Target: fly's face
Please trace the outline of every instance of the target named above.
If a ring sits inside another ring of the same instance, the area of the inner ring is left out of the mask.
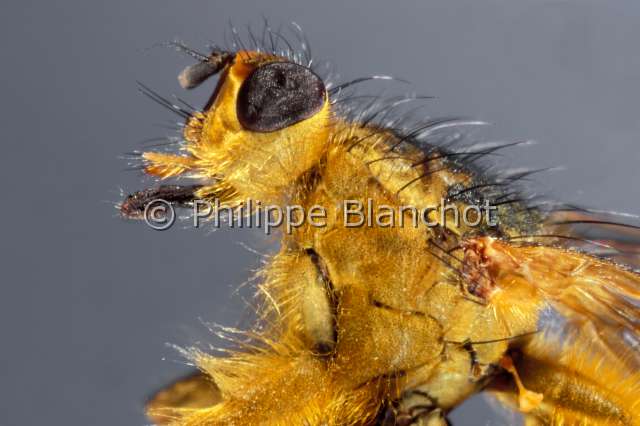
[[[316,162],[326,144],[330,119],[328,98],[324,83],[311,69],[274,55],[245,51],[234,53],[217,51],[197,64],[186,68],[179,76],[180,83],[187,88],[195,87],[212,74],[221,73],[220,80],[205,110],[193,114],[187,121],[184,133],[185,142],[183,155],[168,155],[163,153],[147,152],[143,154],[147,173],[163,178],[185,175],[199,179],[203,185],[196,193],[196,197],[209,198],[224,191],[227,196],[249,197],[262,201],[274,201],[285,185],[289,184]]]

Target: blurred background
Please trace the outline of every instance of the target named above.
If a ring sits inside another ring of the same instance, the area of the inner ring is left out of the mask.
[[[153,231],[140,222],[126,222],[118,218],[113,204],[121,199],[120,190],[132,191],[149,185],[120,158],[126,152],[141,148],[143,139],[174,134],[165,126],[176,118],[137,92],[136,79],[165,95],[177,94],[199,107],[209,98],[214,81],[186,94],[177,85],[176,74],[191,61],[170,49],[149,47],[178,38],[203,51],[207,42],[221,42],[230,20],[244,35],[248,23],[259,29],[264,15],[274,27],[295,21],[303,27],[317,59],[331,61],[343,80],[370,74],[389,74],[409,80],[414,92],[438,97],[428,106],[428,115],[463,115],[493,122],[486,137],[501,140],[536,139],[540,144],[513,150],[502,161],[510,167],[566,166],[565,171],[539,175],[533,187],[556,198],[594,207],[639,214],[640,106],[640,3],[633,0],[512,0],[296,1],[112,0],[107,2],[68,0],[61,2],[4,0],[0,19],[2,150],[0,171],[2,179],[0,330],[0,425],[144,425],[142,403],[149,394],[188,369],[177,352],[164,344],[216,343],[203,321],[235,326],[247,316],[239,287],[261,263],[258,253],[268,252],[274,243],[258,231],[220,230],[212,234],[181,225],[163,233]],[[475,398],[453,413],[454,425],[502,425],[513,421],[499,416],[482,398]],[[407,92],[408,87],[387,86],[390,94]]]

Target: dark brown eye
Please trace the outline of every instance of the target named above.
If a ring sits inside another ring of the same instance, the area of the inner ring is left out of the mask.
[[[311,117],[321,109],[325,100],[325,86],[321,79],[308,68],[290,62],[274,62],[262,66],[253,71],[242,85],[239,91],[237,105],[237,116],[242,126],[248,130],[258,132],[269,132],[279,130]]]

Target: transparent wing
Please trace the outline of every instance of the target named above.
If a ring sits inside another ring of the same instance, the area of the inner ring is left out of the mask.
[[[498,287],[513,279],[533,288],[551,313],[540,324],[542,329],[554,327],[567,337],[580,334],[582,338],[587,337],[593,350],[609,354],[617,359],[623,358],[635,370],[640,367],[640,354],[635,349],[640,343],[640,273],[640,227],[620,222],[620,216],[612,213],[595,212],[576,208],[567,208],[550,213],[540,234],[493,244],[492,261],[502,275]],[[523,301],[510,301],[509,303],[523,303]]]
[[[640,226],[636,223],[640,222],[640,218],[631,215],[608,212],[603,212],[574,207],[569,207],[553,211],[547,219],[544,233],[551,237],[558,236],[557,243],[566,248],[574,248],[580,251],[611,260],[618,264],[625,265],[635,270],[640,270]]]
[[[521,381],[495,382],[490,392],[503,403],[527,414],[526,424],[592,424],[596,425],[627,424],[627,420],[638,416],[640,381],[640,276],[637,271],[639,242],[635,226],[621,225],[600,216],[576,211],[568,211],[551,215],[545,229],[538,235],[504,241],[484,237],[473,243],[482,248],[482,271],[477,276],[489,283],[489,302],[509,325],[522,321],[541,332],[532,334],[524,343],[516,360],[517,369],[509,373],[520,375]],[[543,397],[541,405],[527,406],[529,391],[522,386],[534,391],[534,395]]]

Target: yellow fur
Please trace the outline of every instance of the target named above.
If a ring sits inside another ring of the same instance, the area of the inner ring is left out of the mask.
[[[281,250],[260,274],[258,324],[226,358],[189,350],[192,360],[216,383],[221,401],[209,406],[164,407],[159,399],[150,404],[150,414],[157,419],[163,416],[174,426],[234,425],[371,425],[415,389],[429,395],[436,409],[447,412],[491,381],[505,380],[501,362],[510,354],[518,354],[515,365],[526,387],[543,394],[542,404],[534,405],[530,420],[558,424],[638,424],[638,373],[622,368],[637,361],[606,354],[612,340],[604,342],[595,351],[586,333],[573,334],[571,344],[535,335],[542,311],[551,306],[580,326],[595,323],[595,332],[612,332],[599,319],[621,320],[605,308],[623,299],[605,289],[608,280],[624,283],[624,295],[637,298],[638,276],[588,256],[543,246],[516,246],[487,237],[474,236],[470,227],[438,220],[439,227],[383,226],[345,227],[342,200],[374,200],[375,205],[433,207],[433,219],[452,186],[473,187],[474,174],[450,164],[438,149],[425,150],[401,141],[390,130],[348,122],[336,114],[327,97],[318,114],[273,133],[245,131],[236,116],[236,100],[243,81],[257,66],[285,59],[253,52],[239,52],[224,71],[210,109],[189,119],[184,135],[187,143],[179,155],[144,153],[148,173],[165,179],[181,175],[198,179],[204,185],[195,195],[237,206],[248,197],[263,203],[321,205],[327,210],[327,227],[306,225],[283,237]],[[526,215],[506,206],[498,210],[510,218],[499,230],[506,237],[519,234]],[[528,231],[540,232],[542,224],[534,212],[526,217]],[[516,398],[510,381],[499,393],[505,401]],[[637,313],[626,306],[624,313],[637,319]],[[319,353],[318,342],[330,349],[330,353]],[[579,402],[581,397],[597,399],[588,404]],[[457,200],[456,205],[463,208],[468,202]],[[565,388],[568,396],[557,396]]]

